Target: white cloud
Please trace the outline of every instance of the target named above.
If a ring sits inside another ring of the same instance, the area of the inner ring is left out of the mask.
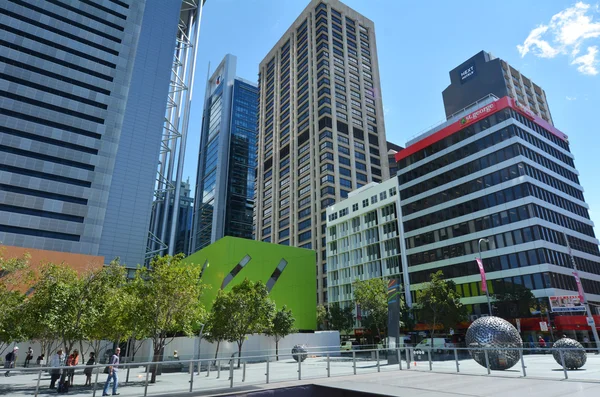
[[[598,47],[593,46],[587,48],[587,54],[578,57],[573,60],[571,64],[579,65],[577,68],[581,73],[589,75],[598,75],[598,62],[597,58],[598,51]]]
[[[578,65],[578,70],[582,73],[590,75],[597,74],[596,62],[597,46],[588,47],[587,54],[577,57],[584,42],[600,42],[600,22],[593,21],[595,14],[600,14],[600,9],[598,5],[592,6],[579,1],[578,3],[559,12],[552,17],[548,24],[542,24],[532,30],[521,46],[517,44],[517,48],[522,58],[529,53],[541,58],[553,58],[560,54],[568,55],[572,59],[571,64]]]
[[[575,101],[577,98],[576,97],[566,96],[566,100],[569,101]]]
[[[544,25],[541,25],[531,31],[529,35],[524,42],[523,45],[517,45],[518,50],[523,58],[530,50],[533,50],[535,55],[544,58],[552,58],[557,55],[560,51],[554,48],[546,41],[541,39],[542,35],[548,31],[549,27]]]

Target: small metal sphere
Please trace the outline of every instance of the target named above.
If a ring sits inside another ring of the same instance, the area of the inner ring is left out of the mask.
[[[495,370],[505,370],[510,368],[516,364],[520,358],[519,350],[501,349],[504,348],[522,348],[522,340],[520,334],[512,324],[502,318],[491,316],[477,318],[468,328],[465,339],[466,344],[470,349],[481,347],[488,348],[487,352],[490,369]],[[468,350],[475,361],[486,368],[485,350]]]
[[[586,363],[587,357],[585,350],[581,343],[571,338],[563,338],[554,343],[553,348],[558,349],[570,349],[568,350],[563,350],[563,355],[565,367],[569,369],[577,369],[582,367]],[[560,354],[559,350],[553,350],[553,356],[557,363],[562,366]]]
[[[307,357],[307,349],[305,345],[295,345],[292,349],[292,356],[297,363],[298,361],[303,362]]]

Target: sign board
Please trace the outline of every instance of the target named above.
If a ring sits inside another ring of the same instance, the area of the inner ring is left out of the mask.
[[[565,296],[555,296],[549,297],[550,304],[552,312],[586,312],[585,306],[578,295],[567,295]]]
[[[593,317],[587,317],[586,320],[587,320],[587,324],[591,327],[594,327],[595,326],[595,322]]]
[[[476,74],[475,63],[468,65],[463,69],[460,72],[460,78],[461,84],[462,84],[476,76]]]
[[[548,330],[548,326],[547,322],[539,322],[540,328],[541,331],[543,332],[547,332]]]

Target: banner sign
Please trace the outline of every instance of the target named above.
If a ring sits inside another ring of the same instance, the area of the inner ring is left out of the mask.
[[[566,296],[555,296],[549,297],[550,305],[552,312],[585,312],[586,310],[584,305],[579,296],[575,295],[570,295]]]
[[[484,292],[487,292],[487,284],[486,277],[482,261],[480,258],[476,258],[477,263],[479,268],[480,273],[482,282],[481,290]]]

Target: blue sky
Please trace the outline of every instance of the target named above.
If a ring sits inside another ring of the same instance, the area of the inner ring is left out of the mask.
[[[387,140],[403,145],[411,137],[443,121],[444,113],[441,93],[449,83],[448,72],[479,51],[485,50],[506,61],[545,89],[555,125],[569,136],[585,197],[591,209],[590,214],[596,225],[600,225],[600,165],[600,6],[595,2],[539,1],[510,0],[472,3],[443,1],[369,0],[346,0],[346,4],[375,22]],[[187,148],[184,177],[195,183],[205,81],[209,62],[213,71],[227,52],[238,57],[238,76],[256,81],[260,62],[309,2],[305,0],[208,0],[205,5],[201,29],[194,98]]]

